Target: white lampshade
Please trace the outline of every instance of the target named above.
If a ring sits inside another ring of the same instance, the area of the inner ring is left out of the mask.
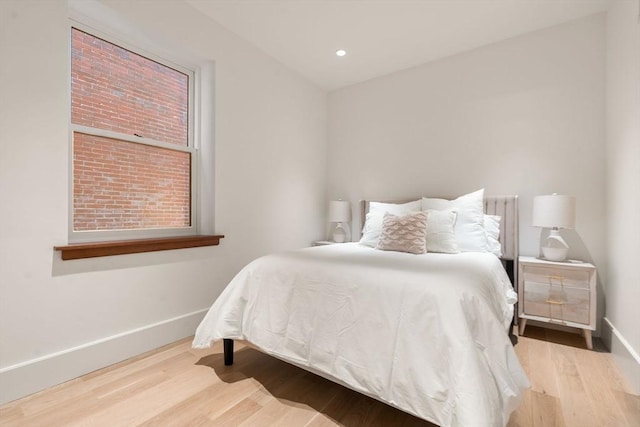
[[[532,225],[536,227],[551,228],[559,229],[562,228],[570,229],[574,228],[575,220],[575,207],[576,199],[572,196],[554,194],[552,195],[538,196],[534,198]]]
[[[338,200],[336,201],[330,201],[329,208],[329,222],[339,222],[337,223],[345,222],[349,222],[351,219],[351,207],[349,201]]]

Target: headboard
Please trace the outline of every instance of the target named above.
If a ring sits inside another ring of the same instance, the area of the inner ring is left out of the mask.
[[[501,216],[499,239],[502,247],[502,259],[505,265],[506,270],[515,288],[517,285],[517,278],[518,240],[518,195],[510,196],[487,196],[484,200],[484,210],[486,214]],[[361,226],[364,225],[369,206],[370,201],[366,200],[360,201],[361,222]],[[389,201],[391,203],[404,203],[415,199]]]

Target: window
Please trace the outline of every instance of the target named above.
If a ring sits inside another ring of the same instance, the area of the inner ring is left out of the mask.
[[[71,31],[71,115],[72,163],[71,240],[76,242],[130,238],[175,236],[195,234],[195,166],[197,162],[193,134],[193,72],[171,64],[139,54],[74,27]]]

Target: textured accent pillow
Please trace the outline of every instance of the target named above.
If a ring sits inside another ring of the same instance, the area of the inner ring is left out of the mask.
[[[426,241],[426,248],[427,252],[456,253],[460,253],[454,232],[454,228],[457,216],[457,212],[452,210],[441,211],[429,210],[427,212]]]
[[[487,238],[484,229],[484,206],[483,202],[484,192],[484,188],[477,191],[461,196],[454,200],[427,198],[422,198],[422,210],[456,210],[458,214],[454,230],[459,250],[463,252],[489,252]]]
[[[489,251],[496,255],[498,258],[502,257],[501,244],[499,240],[500,228],[501,217],[494,215],[484,215],[484,227],[488,243]]]
[[[426,236],[427,218],[428,214],[425,212],[416,212],[402,216],[398,216],[388,213],[384,214],[380,236],[376,248],[380,250],[406,252],[414,254],[424,254],[426,245]]]
[[[360,244],[376,248],[381,231],[383,219],[385,213],[388,212],[395,215],[404,215],[410,212],[421,211],[421,200],[418,200],[407,203],[401,204],[374,202],[370,202],[369,207],[369,212],[367,213],[365,223],[362,232],[362,236],[359,242]]]

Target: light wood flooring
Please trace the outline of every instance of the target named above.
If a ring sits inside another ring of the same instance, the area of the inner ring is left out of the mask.
[[[420,426],[433,425],[314,375],[236,343],[235,364],[230,367],[223,366],[221,342],[206,350],[190,349],[190,340],[184,340],[136,358],[95,372],[58,386],[0,407],[0,426],[177,426]],[[523,403],[512,415],[509,426],[595,426],[640,427],[640,397],[628,393],[607,353],[587,350],[581,336],[529,326],[516,347],[517,353],[532,382],[532,388],[526,391]]]

